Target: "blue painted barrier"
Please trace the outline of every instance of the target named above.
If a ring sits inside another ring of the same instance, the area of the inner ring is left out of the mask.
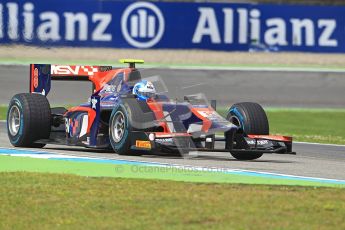
[[[319,52],[345,52],[345,7],[286,5],[207,3],[147,2],[84,0],[39,0],[31,1],[5,0],[0,2],[0,44],[23,44],[43,46],[70,46],[93,47],[136,48],[200,49],[234,51],[296,51]]]

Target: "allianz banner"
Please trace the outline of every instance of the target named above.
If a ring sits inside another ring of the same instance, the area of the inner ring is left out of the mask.
[[[0,2],[0,44],[21,44],[43,46],[74,46],[97,47],[132,48],[204,49],[234,51],[248,51],[252,50],[275,51],[341,52],[345,52],[345,7],[306,6],[288,5],[235,4],[217,3],[184,3],[162,2],[133,2],[85,0],[54,0],[16,1],[6,0]]]

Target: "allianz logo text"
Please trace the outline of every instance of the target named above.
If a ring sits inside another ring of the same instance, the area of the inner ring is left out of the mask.
[[[7,15],[7,23],[6,25],[8,38],[13,41],[23,40],[29,42],[36,38],[44,42],[49,41],[55,42],[63,40],[68,41],[86,41],[90,39],[93,41],[112,41],[112,34],[106,32],[112,20],[112,15],[108,13],[94,13],[90,15],[82,12],[65,12],[61,15],[53,11],[44,11],[39,13],[37,18],[35,11],[35,6],[33,3],[29,2],[23,4],[21,10],[17,2],[9,2],[4,5],[0,3],[0,39],[4,38],[5,34],[5,23],[4,16]],[[62,27],[63,22],[64,22],[64,26]]]
[[[261,19],[261,11],[258,9],[234,8],[223,8],[221,12],[216,12],[214,8],[210,7],[198,7],[199,18],[192,40],[193,43],[201,43],[203,38],[208,37],[213,44],[230,44],[234,43],[243,44],[248,44],[248,42],[262,43],[273,46],[285,46],[289,45],[296,46],[311,46],[338,47],[338,41],[333,36],[337,26],[336,20],[324,18],[315,20],[308,18],[291,18],[287,19],[278,17]],[[223,22],[223,26],[220,26],[220,22]]]
[[[27,42],[37,39],[44,42],[48,41],[52,42],[67,41],[92,41],[111,42],[114,36],[113,29],[111,28],[113,16],[111,13],[96,13],[88,14],[84,12],[71,12],[67,11],[60,13],[50,10],[37,13],[35,10],[35,6],[32,2],[27,2],[21,5],[15,2],[9,2],[5,4],[0,3],[0,40],[4,38],[7,32],[8,40],[17,41],[22,39]],[[126,41],[131,45],[138,48],[148,48],[153,46],[160,41],[163,35],[165,25],[164,18],[160,10],[154,4],[147,2],[137,2],[128,6],[124,11],[121,18],[121,27],[122,33]]]

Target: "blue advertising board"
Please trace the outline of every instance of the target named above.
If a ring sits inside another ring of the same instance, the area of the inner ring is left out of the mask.
[[[251,4],[207,3],[152,2],[96,0],[37,0],[33,1],[25,0],[6,0],[0,2],[0,44],[23,44],[41,46],[69,46],[92,47],[134,48],[203,49],[233,51],[247,51],[252,50],[275,51],[339,52],[345,52],[345,7],[315,6]]]

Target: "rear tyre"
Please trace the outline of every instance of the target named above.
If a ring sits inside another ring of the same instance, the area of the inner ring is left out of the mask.
[[[266,113],[260,105],[256,103],[250,102],[239,103],[235,104],[231,107],[227,116],[227,120],[238,126],[247,134],[268,135],[269,133],[269,125]],[[264,154],[260,153],[239,153],[231,152],[231,155],[235,158],[239,160],[252,160],[260,158]]]
[[[41,139],[48,139],[50,135],[51,127],[51,111],[49,103],[46,97],[39,94],[22,93],[14,96],[13,97],[10,102],[7,114],[7,130],[9,139],[11,144],[16,147],[24,147],[41,148],[45,146],[44,144],[34,142]]]

